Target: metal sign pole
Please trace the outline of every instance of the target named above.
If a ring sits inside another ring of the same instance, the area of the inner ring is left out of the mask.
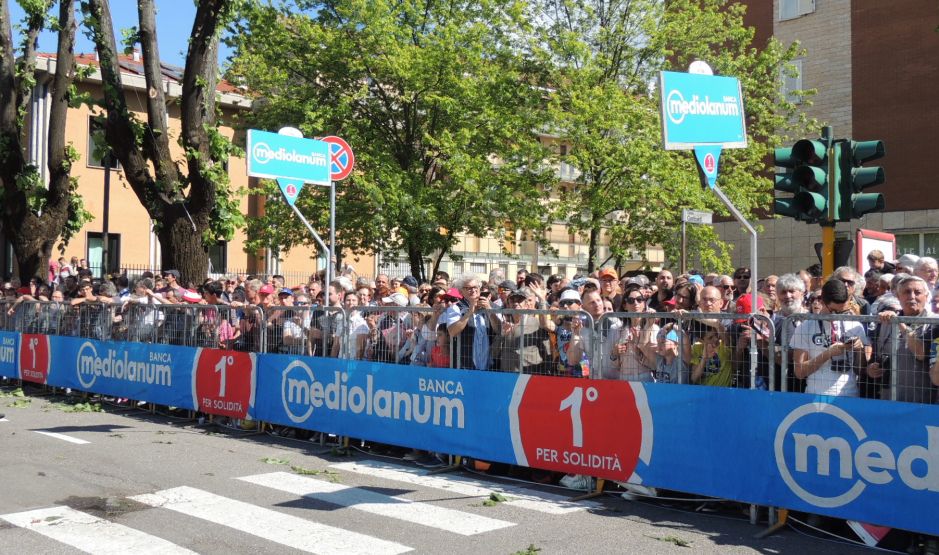
[[[326,286],[334,280],[337,262],[335,249],[336,243],[335,235],[336,227],[336,182],[331,180],[330,183],[330,246],[326,268],[327,272],[327,281]]]
[[[757,253],[758,244],[756,231],[726,196],[719,187],[715,183],[713,190],[739,223],[744,226],[751,236],[750,288],[751,302],[751,325],[753,325],[755,317],[758,313],[757,294],[755,285],[757,282],[757,262],[758,258]],[[756,333],[750,333],[750,367],[751,389],[755,387],[757,371],[757,357],[758,353],[756,339]]]

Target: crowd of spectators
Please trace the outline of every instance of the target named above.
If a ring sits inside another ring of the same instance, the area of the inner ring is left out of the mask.
[[[512,281],[498,268],[485,280],[473,274],[453,279],[442,271],[425,284],[410,276],[399,279],[381,273],[373,280],[347,273],[324,285],[321,273],[311,275],[306,283],[289,285],[278,274],[262,280],[243,274],[197,284],[180,282],[179,271],[145,272],[132,281],[124,274],[96,280],[82,261],[61,259],[49,265],[49,282],[36,277],[24,286],[12,281],[3,285],[5,328],[88,337],[318,356],[347,357],[402,364],[568,376],[802,391],[820,394],[935,402],[939,371],[939,326],[913,323],[908,319],[934,316],[939,295],[934,295],[938,273],[936,259],[905,255],[893,264],[875,250],[868,256],[871,269],[863,277],[851,267],[839,267],[825,280],[818,266],[781,276],[770,275],[753,282],[749,268],[737,268],[731,275],[660,272],[651,279],[645,274],[622,276],[608,266],[588,276],[545,276],[521,269]],[[802,321],[789,317],[802,313],[869,315],[867,321],[832,319]],[[756,288],[757,318],[751,318],[751,285]],[[51,302],[25,306],[30,299]],[[899,335],[899,347],[893,352],[894,335]]]

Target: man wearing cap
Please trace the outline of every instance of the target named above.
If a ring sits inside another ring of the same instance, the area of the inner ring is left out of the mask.
[[[157,293],[164,294],[171,289],[175,291],[177,298],[183,294],[178,290],[182,289],[178,282],[180,275],[180,271],[173,269],[162,271],[162,275],[165,283],[165,286],[157,290]]]
[[[412,305],[416,305],[420,303],[420,298],[418,294],[419,286],[418,280],[414,276],[408,275],[401,281],[401,286],[407,290],[408,304]]]
[[[899,257],[896,263],[896,270],[895,274],[905,273],[912,274],[916,263],[919,259],[919,256],[909,253],[907,253]]]
[[[516,314],[506,314],[501,326],[501,333],[495,341],[494,356],[495,366],[504,371],[543,375],[551,373],[551,341],[548,332],[548,321],[546,315]],[[538,297],[528,286],[522,286],[507,296],[507,308],[521,310],[533,310]]]
[[[793,353],[795,373],[800,378],[806,380],[806,394],[857,397],[859,393],[856,373],[866,366],[866,362],[870,357],[871,349],[864,325],[856,321],[815,321],[805,321],[798,327],[790,343]],[[831,279],[821,288],[822,314],[844,314],[848,312],[850,297],[847,286],[839,279]]]
[[[369,339],[365,355],[368,359],[383,362],[398,362],[398,351],[405,340],[406,330],[409,326],[409,315],[404,311],[377,311],[368,313],[365,319],[369,330]],[[409,302],[407,297],[402,292],[394,292],[380,299],[381,306],[392,307],[407,307]]]
[[[509,306],[507,301],[511,294],[517,291],[518,287],[516,283],[509,280],[503,280],[497,285],[498,289],[498,298],[493,302],[493,306],[499,308],[504,308]]]
[[[490,300],[480,296],[480,282],[476,276],[469,274],[459,280],[461,294],[463,298],[448,308],[444,315],[444,319],[450,338],[457,338],[458,349],[455,367],[482,370],[490,369],[490,351],[491,337],[501,325],[492,308]]]
[[[597,275],[600,285],[599,289],[602,297],[610,300],[614,309],[620,307],[622,295],[618,291],[618,276],[616,270],[611,267],[600,268]]]

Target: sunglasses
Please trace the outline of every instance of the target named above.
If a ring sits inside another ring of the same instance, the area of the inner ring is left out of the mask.
[[[567,300],[559,302],[559,306],[563,307],[570,306],[576,304],[580,304],[576,301],[572,300]]]
[[[625,299],[625,303],[626,302],[630,304],[637,304],[645,301],[645,298],[640,296],[636,297],[630,296]]]
[[[736,274],[735,276],[734,274],[734,279],[750,279],[750,274]]]
[[[730,290],[734,288],[732,285],[721,285],[720,287],[724,290]]]
[[[855,286],[856,282],[852,280],[844,279],[840,279],[845,285],[851,287],[851,286]]]

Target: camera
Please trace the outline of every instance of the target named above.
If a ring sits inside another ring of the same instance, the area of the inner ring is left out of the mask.
[[[830,367],[832,371],[842,373],[849,373],[852,369],[850,362],[845,359],[833,359],[831,362]]]
[[[886,370],[891,370],[891,358],[889,354],[884,354],[880,356],[878,361],[881,369]]]

